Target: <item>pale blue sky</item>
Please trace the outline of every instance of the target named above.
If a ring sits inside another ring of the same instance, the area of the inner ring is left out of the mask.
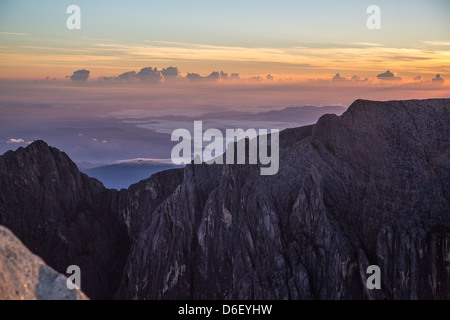
[[[146,1],[142,0],[120,1],[48,1],[2,0],[0,6],[0,31],[29,33],[38,37],[69,37],[74,36],[65,27],[67,5],[78,4],[82,11],[82,35],[124,41],[158,40],[219,45],[262,46],[292,45],[301,42],[328,42],[332,41],[355,42],[374,42],[395,45],[404,45],[425,40],[441,40],[450,37],[450,0],[397,0],[383,1],[345,0],[341,1],[329,0],[316,1],[284,0],[278,1],[256,0],[229,0],[225,1],[205,0],[176,0]],[[382,11],[382,31],[372,32],[364,27],[367,18],[366,9],[370,4],[378,4]]]

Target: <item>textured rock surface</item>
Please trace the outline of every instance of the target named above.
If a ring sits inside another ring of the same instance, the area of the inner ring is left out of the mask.
[[[130,243],[126,228],[117,213],[117,192],[105,189],[101,183],[79,172],[76,166],[65,154],[41,141],[37,141],[25,148],[20,148],[14,152],[8,152],[0,157],[0,223],[10,229],[34,253],[59,272],[65,274],[68,265],[78,265],[81,269],[83,280],[82,289],[91,298],[111,298],[117,287],[128,253]]]
[[[85,300],[88,298],[79,290],[68,290],[66,283],[66,278],[48,266],[37,256],[31,253],[11,231],[4,227],[0,226],[0,300]]]
[[[276,176],[261,176],[258,165],[190,165],[183,169],[158,173],[150,178],[119,192],[104,189],[97,181],[80,174],[65,155],[41,142],[0,157],[0,223],[8,226],[36,253],[58,270],[78,259],[85,263],[82,272],[90,277],[92,298],[107,297],[117,288],[115,297],[126,299],[212,299],[450,299],[450,126],[450,99],[375,102],[358,100],[340,117],[326,114],[313,126],[285,130],[281,133],[280,168]],[[381,290],[366,289],[367,267],[373,263],[381,268]]]
[[[142,299],[203,298],[232,299],[236,298],[253,299],[414,299],[418,298],[449,299],[450,175],[450,100],[375,102],[357,100],[343,116],[325,115],[313,126],[283,131],[281,137],[280,170],[276,176],[260,176],[258,166],[215,166],[199,165],[186,167],[183,181],[176,190],[139,224],[145,227],[134,243],[117,297]],[[373,264],[381,267],[381,290],[366,290],[367,267]],[[128,202],[133,203],[133,194],[129,194]],[[139,202],[140,193],[134,197]]]

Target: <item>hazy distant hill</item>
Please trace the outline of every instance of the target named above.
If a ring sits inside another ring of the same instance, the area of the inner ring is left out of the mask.
[[[212,127],[220,129],[247,128],[283,129],[313,124],[324,114],[333,114],[340,115],[345,111],[345,107],[333,106],[316,107],[304,106],[295,106],[277,110],[272,110],[264,108],[252,108],[253,112],[222,109],[218,112],[208,112],[192,116],[171,114],[162,116],[151,116],[115,118],[109,115],[100,117],[95,114],[91,114],[91,109],[82,112],[75,108],[58,108],[52,105],[16,104],[0,103],[0,154],[19,146],[25,147],[31,141],[42,140],[65,151],[78,165],[81,170],[112,164],[121,159],[147,158],[152,159],[168,158],[175,143],[171,143],[170,136],[174,129],[181,128],[192,129],[194,120],[203,120],[205,128]],[[21,141],[13,144],[2,142],[5,137],[14,138]],[[50,114],[59,121],[49,121],[48,114]]]
[[[107,188],[119,190],[123,188],[127,188],[132,184],[150,177],[152,174],[169,169],[179,168],[182,166],[176,166],[168,162],[161,162],[156,160],[144,159],[136,159],[121,162],[116,164],[102,166],[90,168],[80,168],[80,170],[88,175],[101,181]]]

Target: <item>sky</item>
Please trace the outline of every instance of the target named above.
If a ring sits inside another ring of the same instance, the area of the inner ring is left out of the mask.
[[[49,1],[1,0],[0,5],[0,79],[41,79],[47,77],[63,79],[79,68],[91,70],[91,79],[103,76],[112,76],[149,66],[160,68],[176,65],[182,74],[195,73],[206,75],[215,70],[250,76],[271,74],[277,79],[325,79],[337,74],[350,78],[354,75],[371,79],[388,69],[406,81],[418,76],[430,80],[439,72],[443,78],[450,78],[450,2],[446,0],[407,0],[386,1],[344,0],[300,1],[235,0],[219,1],[214,0],[118,1]],[[81,30],[69,30],[66,26],[67,6],[77,4],[81,10]],[[366,23],[368,17],[367,6],[377,4],[381,10],[381,30],[368,30]]]
[[[194,120],[202,120],[205,127],[281,129],[315,123],[319,116],[315,108],[305,113],[304,106],[327,107],[319,110],[340,114],[357,99],[384,100],[450,98],[450,0],[409,1],[323,0],[319,1],[215,0],[108,1],[60,0],[50,1],[0,0],[0,153],[26,146],[39,138],[66,152],[75,162],[109,163],[136,158],[168,159],[173,144],[169,133],[178,128],[191,129]],[[81,11],[81,30],[69,30],[66,25],[69,5],[78,5]],[[381,10],[381,29],[371,30],[367,26],[367,7],[376,4]],[[181,74],[177,78],[161,77],[160,70],[175,66]],[[126,80],[117,76],[130,71],[137,72]],[[240,80],[231,77],[232,73],[239,74]],[[222,70],[230,76],[214,73]],[[328,108],[341,107],[338,112]]]

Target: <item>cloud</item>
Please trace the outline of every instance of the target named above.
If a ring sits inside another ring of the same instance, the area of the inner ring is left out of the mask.
[[[382,46],[381,44],[368,42],[352,42],[354,43],[350,43],[356,46],[363,46],[378,47]]]
[[[202,76],[196,73],[188,73],[186,76],[186,78],[190,81],[198,81],[205,80],[205,77]]]
[[[99,78],[99,80],[106,81],[118,81],[122,82],[127,81],[132,81],[139,80],[145,82],[160,82],[163,80],[169,80],[178,79],[180,74],[177,67],[169,67],[159,70],[156,68],[148,67],[143,68],[137,73],[134,71],[130,71],[117,75],[119,76],[103,77]]]
[[[223,71],[214,71],[209,74],[210,75],[204,76],[197,73],[188,73],[185,77],[181,77],[178,67],[169,66],[171,67],[163,68],[160,71],[156,68],[149,67],[143,68],[137,73],[134,71],[129,71],[121,74],[117,76],[101,77],[98,79],[101,81],[111,82],[114,81],[132,81],[136,79],[146,82],[157,82],[168,81],[185,78],[190,81],[200,81],[239,80],[239,74],[235,73],[231,74],[230,78],[227,73]]]
[[[84,69],[76,71],[75,71],[70,78],[71,78],[72,81],[87,81],[87,80],[89,77],[90,72],[91,71]]]
[[[222,71],[220,71],[220,78],[223,80],[227,80],[228,78],[228,73],[226,73]]]
[[[190,81],[214,81],[225,80],[229,79],[228,74],[223,71],[217,72],[219,71],[213,71],[212,73],[207,76],[201,76],[200,74],[194,73],[189,73],[186,75],[186,79]],[[237,74],[232,74],[231,79],[236,80],[234,79],[239,79],[239,75]],[[235,75],[234,77],[232,76]]]
[[[423,43],[430,45],[439,46],[450,46],[450,41],[423,41]]]
[[[123,73],[119,75],[118,75],[116,79],[119,80],[132,80],[136,78],[136,72],[134,71],[131,71]]]
[[[219,72],[215,71],[214,71],[209,75],[208,74],[207,79],[214,81],[216,81],[220,80],[221,77]]]
[[[361,77],[357,75],[353,75],[355,76],[352,76],[351,81],[360,82],[367,82],[368,80],[368,78],[361,79]]]
[[[128,81],[132,81],[139,80],[135,71],[129,71],[124,73],[117,75],[119,76],[111,76],[105,77],[107,76],[99,77],[100,82],[101,81],[110,82],[116,81],[123,82]]]
[[[239,73],[232,73],[230,77],[231,80],[240,80],[240,76]]]
[[[164,77],[165,80],[169,80],[176,79],[179,77],[179,71],[177,67],[166,67],[168,68],[163,68],[161,72]]]
[[[442,83],[446,81],[439,75],[441,74],[437,74],[435,78],[432,79],[432,82],[435,83]]]
[[[272,81],[274,78],[271,74],[269,74],[266,76],[266,80]]]
[[[26,142],[22,139],[16,139],[12,138],[10,139],[5,143],[11,144],[12,143],[22,143]]]
[[[415,81],[422,81],[422,76],[418,75],[419,76],[416,76],[412,79]]]
[[[402,80],[402,78],[394,75],[390,70],[388,70],[385,72],[377,75],[377,78],[383,80]]]
[[[26,33],[22,33],[10,32],[0,32],[0,35],[6,35],[21,36],[28,36],[31,34]]]
[[[161,71],[157,70],[157,68],[147,67],[146,68],[142,68],[136,76],[140,81],[145,82],[161,82],[163,78]]]
[[[450,42],[447,38],[440,41],[417,42],[414,46],[401,47],[397,46],[378,45],[367,42],[341,44],[334,42],[298,43],[302,45],[279,47],[224,46],[161,41],[148,41],[139,44],[102,42],[80,39],[85,42],[76,48],[29,43],[25,46],[14,45],[0,53],[0,61],[14,61],[14,65],[31,65],[34,71],[22,71],[20,77],[30,73],[43,75],[49,72],[51,76],[61,77],[64,72],[81,64],[87,69],[109,76],[113,70],[123,71],[141,61],[145,64],[168,60],[170,65],[186,66],[188,60],[191,67],[193,62],[204,70],[211,67],[212,63],[230,66],[246,74],[255,74],[268,68],[273,73],[290,75],[297,74],[303,78],[314,76],[305,74],[308,70],[315,76],[319,74],[326,75],[332,70],[339,70],[344,73],[359,72],[370,72],[390,66],[400,73],[431,73],[437,70],[443,73],[449,73],[448,60],[450,49],[446,44]],[[409,63],[421,58],[420,64]],[[8,73],[3,68],[0,73]]]
[[[334,81],[342,81],[346,80],[346,78],[341,76],[340,73],[336,73],[336,75],[331,79]]]
[[[260,76],[252,76],[254,77],[250,77],[249,80],[252,81],[256,81],[258,82],[263,80],[264,79]]]

